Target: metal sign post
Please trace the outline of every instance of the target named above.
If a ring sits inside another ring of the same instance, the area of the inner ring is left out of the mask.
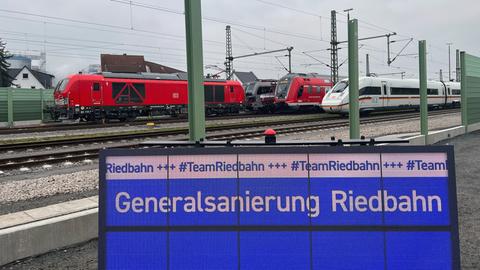
[[[355,19],[348,21],[348,59],[349,67],[348,65],[349,77],[349,109],[350,131],[350,139],[360,139],[360,126],[359,103],[359,83],[358,60],[358,21]]]
[[[467,95],[466,74],[466,64],[465,62],[466,58],[466,54],[464,51],[460,52],[460,61],[461,71],[460,75],[461,81],[461,116],[462,120],[461,120],[463,127],[464,125],[467,131],[468,121],[468,113],[467,106],[468,108],[467,99]]]
[[[426,50],[426,41],[422,39],[419,43],[419,69],[420,91],[420,102],[421,124],[421,135],[425,136],[425,143],[428,143],[428,110],[427,87],[427,73]]]
[[[187,61],[188,83],[188,108],[189,132],[190,140],[195,142],[203,140],[205,137],[205,113],[204,88],[203,84],[204,80],[203,71],[203,60],[202,37],[201,3],[200,0],[185,0],[185,14]]]

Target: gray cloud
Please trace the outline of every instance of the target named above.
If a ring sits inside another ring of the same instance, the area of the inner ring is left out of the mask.
[[[317,0],[269,1],[278,5],[272,5],[253,0],[236,1],[202,0],[203,17],[232,22],[234,56],[269,49],[283,48],[287,45],[294,46],[293,67],[295,72],[308,72],[329,73],[328,68],[302,54],[305,50],[321,50],[329,47],[330,29],[330,10],[335,9],[339,12],[347,8],[354,8],[351,16],[360,20],[359,37],[384,34],[389,30],[399,33],[398,40],[409,37],[428,40],[429,78],[437,78],[439,69],[448,70],[447,42],[453,42],[452,51],[456,48],[479,55],[480,35],[476,34],[476,27],[480,21],[478,17],[479,5],[477,1],[469,0],[456,1],[430,0],[382,1],[378,0],[350,1]],[[130,18],[130,6],[106,0],[63,1],[55,0],[3,0],[1,9],[18,11],[90,22],[94,25],[4,12],[0,11],[0,37],[5,40],[10,51],[47,50],[47,69],[58,77],[75,72],[93,63],[99,63],[99,53],[117,53],[144,54],[147,59],[182,69],[186,69],[184,30],[184,16],[176,14],[133,6]],[[378,73],[405,71],[409,77],[417,77],[418,59],[414,56],[400,57],[389,68],[386,64],[385,39],[360,42],[365,45],[360,49],[361,72],[364,72],[364,56],[368,52],[371,56],[371,70]],[[203,20],[204,64],[214,64],[222,66],[225,55],[225,23]],[[279,54],[248,58],[236,61],[233,66],[238,70],[251,70],[263,77],[279,78],[285,72],[274,56],[279,56],[279,60],[287,64],[286,58]],[[175,0],[154,1],[150,0],[138,0],[142,3],[183,11],[183,1]],[[338,13],[338,39],[346,39],[346,17]],[[314,52],[314,56],[321,60],[329,63],[329,51]],[[404,50],[408,53],[417,53],[417,39]],[[343,48],[340,52],[340,62],[347,58],[347,50]],[[399,42],[391,47],[393,52],[400,50],[404,43]],[[347,65],[341,67],[341,73],[346,73]],[[116,27],[104,27],[99,24],[108,24]],[[290,7],[304,12],[295,11],[281,6]],[[455,58],[452,53],[452,67]]]

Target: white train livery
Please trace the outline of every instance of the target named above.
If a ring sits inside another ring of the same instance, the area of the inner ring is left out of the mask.
[[[359,107],[361,113],[367,113],[380,110],[386,110],[408,108],[417,109],[420,103],[419,86],[419,80],[411,79],[396,79],[372,77],[361,77],[359,80]],[[428,81],[427,86],[428,104],[430,108],[434,108],[455,107],[460,105],[460,83],[456,82],[446,82]],[[324,97],[321,105],[325,112],[330,113],[334,113],[347,114],[349,109],[349,85],[348,78],[337,83]]]

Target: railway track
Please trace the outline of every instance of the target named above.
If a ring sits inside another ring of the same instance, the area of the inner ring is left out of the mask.
[[[178,118],[166,117],[160,118],[158,117],[153,119],[141,119],[130,122],[119,122],[97,123],[78,122],[68,123],[51,123],[47,124],[18,127],[8,128],[0,128],[0,135],[17,134],[54,131],[69,130],[75,130],[90,129],[114,127],[137,126],[144,126],[148,123],[152,122],[157,125],[162,124],[166,124],[187,122],[188,118]],[[243,119],[263,117],[267,118],[270,117],[290,115],[300,115],[298,114],[266,114],[244,113],[244,114],[220,116],[207,117],[206,120],[228,120]]]
[[[98,151],[106,147],[105,145],[99,145],[77,150],[72,150],[63,148],[49,153],[27,153],[23,155],[6,157],[0,159],[0,171],[4,171],[48,164],[56,164],[69,161],[73,162],[98,158]],[[249,125],[239,124],[233,127],[218,127],[208,130],[211,134],[207,135],[207,140],[237,140],[257,138],[263,137],[264,128],[254,124]],[[115,136],[106,136],[109,138],[103,138],[99,141],[98,138],[82,138],[71,141],[30,143],[24,144],[1,145],[0,150],[35,148],[56,145],[84,144],[96,142],[104,142],[123,141],[114,147],[127,148],[139,148],[145,146],[138,142],[127,142],[125,136],[121,135]],[[291,124],[291,122],[276,123],[273,127],[270,123],[267,127],[272,127],[276,129],[277,134],[287,134],[317,130],[326,130],[336,128],[346,127],[350,124],[347,119],[320,122],[310,122],[299,124]],[[380,116],[361,119],[361,124],[368,124],[402,120],[417,118],[419,113],[384,116]],[[166,131],[152,132],[152,134],[139,134],[134,138],[151,139],[160,136],[177,135],[176,140],[187,140],[188,129],[173,131]],[[430,112],[431,116],[436,115],[440,115],[452,113],[453,109],[446,111],[438,111]],[[133,139],[130,135],[128,139]]]
[[[60,137],[57,139],[48,140],[8,144],[0,144],[0,151],[12,151],[22,149],[33,149],[49,147],[63,146],[79,144],[97,143],[115,141],[138,139],[150,138],[162,136],[172,136],[187,135],[189,131],[187,127],[178,127],[178,128],[155,130],[147,130],[136,133],[125,133],[104,135],[93,137],[87,137],[89,136],[72,138],[68,137]],[[259,123],[257,122],[224,124],[226,125],[207,127],[205,131],[209,132],[220,131],[230,129],[240,129],[260,127],[266,127],[284,125],[295,123],[310,123],[322,121],[328,121],[332,119],[339,119],[335,117],[336,118],[327,118],[323,119],[321,118],[293,119],[279,120]]]

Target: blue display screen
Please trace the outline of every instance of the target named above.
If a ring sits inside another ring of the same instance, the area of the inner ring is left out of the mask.
[[[458,227],[454,175],[450,147],[425,147],[325,148],[278,147],[264,148],[192,149],[188,152],[176,149],[158,150],[106,150],[101,154],[99,268],[104,269],[459,269]]]

